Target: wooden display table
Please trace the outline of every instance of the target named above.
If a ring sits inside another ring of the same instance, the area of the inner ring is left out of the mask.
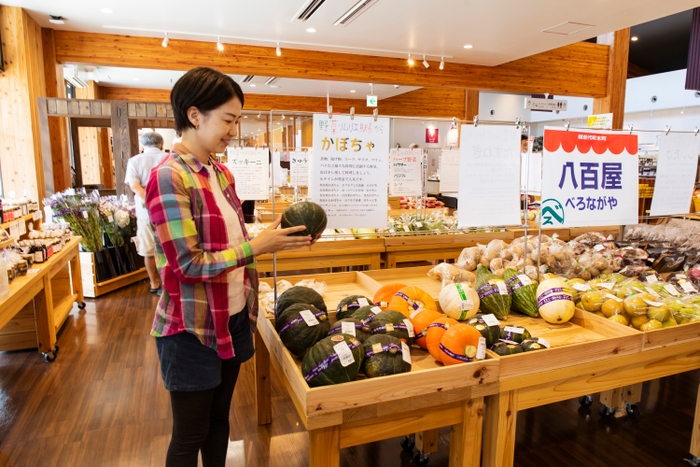
[[[56,345],[56,335],[76,301],[80,308],[84,308],[80,265],[79,260],[78,247],[82,238],[76,237],[69,241],[61,251],[55,254],[46,262],[31,267],[38,271],[16,279],[10,284],[10,296],[0,301],[0,350],[12,350],[38,347],[48,361],[54,361],[58,349]]]
[[[298,250],[281,252],[277,253],[277,271],[295,271],[299,270],[340,267],[367,267],[371,269],[380,269],[381,255],[385,250],[384,238],[376,239],[359,239],[324,241],[320,241],[310,247],[305,247]],[[273,254],[267,254],[257,257],[258,272],[273,272]]]
[[[274,364],[283,376],[285,386],[309,434],[309,466],[314,467],[338,467],[340,463],[340,449],[393,437],[449,426],[453,426],[450,438],[450,466],[479,466],[484,397],[498,392],[498,364],[495,358],[449,367],[438,365],[424,350],[412,349],[413,368],[412,372],[380,378],[365,379],[333,386],[310,388],[303,379],[298,363],[284,347],[274,327],[273,321],[262,316],[257,325],[256,342],[257,399],[259,424],[271,423],[270,363]],[[306,278],[312,278],[325,281],[329,287],[324,296],[330,311],[334,310],[340,300],[349,294],[359,293],[371,296],[379,286],[361,272],[340,274],[286,278],[292,282]],[[336,313],[331,311],[328,318],[333,322]]]

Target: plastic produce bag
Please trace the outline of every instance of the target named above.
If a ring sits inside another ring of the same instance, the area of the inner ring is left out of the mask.
[[[440,263],[429,271],[427,275],[434,279],[441,280],[443,288],[450,284],[457,283],[466,283],[473,287],[476,280],[475,274],[471,272],[454,266],[454,265],[447,263]]]
[[[469,271],[475,271],[479,263],[480,257],[480,251],[478,247],[470,247],[464,249],[457,260],[457,266],[462,269]]]

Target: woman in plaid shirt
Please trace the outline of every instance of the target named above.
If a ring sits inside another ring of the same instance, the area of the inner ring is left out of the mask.
[[[205,467],[224,467],[229,440],[229,420],[230,404],[241,364],[253,356],[252,334],[257,316],[257,274],[254,261],[257,255],[309,246],[312,238],[289,235],[304,230],[303,226],[279,230],[280,218],[251,241],[246,232],[241,204],[236,194],[234,180],[227,168],[213,159],[211,154],[223,152],[236,133],[245,98],[240,86],[224,73],[204,67],[191,70],[178,80],[170,94],[177,133],[182,136],[182,142],[175,145],[169,156],[153,170],[146,189],[146,202],[156,238],[156,259],[164,290],[157,307],[152,333],[155,337],[165,387],[170,393],[173,421],[173,433],[166,460],[166,467],[196,467],[200,451]]]

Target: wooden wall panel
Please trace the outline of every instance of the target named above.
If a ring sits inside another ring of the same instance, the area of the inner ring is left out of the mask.
[[[475,115],[476,117],[479,113],[479,90],[467,90],[465,94],[464,120],[472,120]]]
[[[41,156],[41,144],[37,98],[45,95],[46,87],[44,72],[41,27],[21,8],[0,5],[0,28],[2,32],[5,72],[0,74],[0,155],[0,167],[5,194],[14,191],[18,197],[26,190],[31,199],[42,199],[44,194],[43,162]]]
[[[447,87],[507,92],[536,93],[548,92],[558,95],[601,97],[605,95],[608,70],[608,46],[588,43],[578,43],[494,67],[447,63],[444,70],[433,67],[426,69],[419,66],[409,67],[404,59],[348,54],[286,49],[280,58],[276,56],[274,47],[247,46],[227,44],[224,52],[216,53],[211,42],[188,41],[171,39],[168,49],[161,46],[161,38],[155,38],[62,31],[56,31],[57,55],[60,61],[96,65],[184,71],[199,66],[215,67],[226,73],[294,78],[380,83],[428,87]]]

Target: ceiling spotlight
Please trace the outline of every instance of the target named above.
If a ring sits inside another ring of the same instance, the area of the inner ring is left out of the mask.
[[[270,85],[269,87],[272,88],[277,89],[280,87],[277,85]]]
[[[430,67],[429,63],[427,61],[425,56],[423,56],[423,65],[426,69]]]
[[[685,110],[685,108],[684,106],[680,113],[683,114],[684,114]]]
[[[219,51],[223,51],[224,49],[224,47],[222,43],[221,42],[220,36],[218,37],[217,38],[217,48]]]
[[[165,36],[162,42],[162,47],[166,48],[168,46],[169,40],[168,34],[166,31]]]
[[[415,63],[413,59],[412,58],[411,54],[409,54],[408,57],[408,61],[407,61],[409,66],[414,66]]]
[[[357,90],[351,90],[348,92],[353,93],[357,92],[355,91]]]
[[[50,15],[50,19],[49,22],[53,24],[57,24],[60,25],[65,24],[65,18],[61,17],[63,16]]]
[[[99,73],[98,68],[96,65],[93,75],[93,79],[95,83],[99,83],[100,82],[99,77]]]
[[[307,28],[306,31],[310,33],[315,33],[316,31],[316,29],[314,28]]]
[[[248,86],[252,87],[256,87],[256,84],[251,84]]]
[[[444,63],[444,59],[442,56],[441,59],[439,67],[440,70],[444,70],[445,62]]]
[[[399,89],[400,86],[398,85],[394,85],[395,90],[396,89]]]
[[[472,49],[473,47],[473,45],[469,44],[463,46],[465,47],[463,48],[468,49]]]
[[[636,36],[632,36],[631,39],[631,41],[635,41],[634,42],[638,41],[638,37]]]
[[[113,10],[109,8],[102,8],[101,11],[102,12],[106,14],[112,14],[113,12]]]
[[[282,55],[281,47],[279,42],[277,42],[276,53],[276,54],[278,57]]]
[[[247,119],[248,117],[249,116],[244,116],[242,117]]]

